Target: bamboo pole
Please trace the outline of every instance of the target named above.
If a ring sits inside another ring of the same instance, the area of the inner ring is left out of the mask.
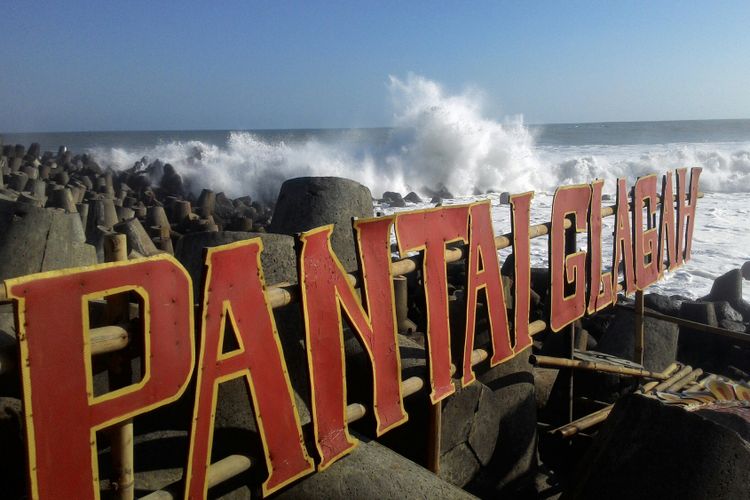
[[[644,330],[644,294],[642,290],[637,290],[635,296],[635,318],[634,359],[638,364],[643,365],[644,363],[644,349],[645,345]]]
[[[638,368],[625,367],[608,363],[579,360],[572,360],[565,358],[561,358],[537,355],[531,355],[529,361],[536,366],[558,368],[569,368],[590,371],[602,372],[630,376],[661,380],[668,378],[661,373]]]
[[[680,369],[681,365],[677,363],[671,363],[669,367],[660,373],[666,374],[669,378]],[[648,393],[653,390],[656,386],[660,384],[661,381],[657,380],[653,381],[647,383],[642,386],[640,392],[644,393]]]
[[[111,483],[116,498],[120,500],[133,500],[135,495],[134,459],[133,440],[133,423],[131,418],[108,429],[110,444],[113,475]],[[119,356],[115,353],[111,360],[109,369],[110,389],[116,389],[122,386],[130,384],[132,375],[130,368],[130,356]],[[127,239],[125,234],[115,234],[107,236],[104,243],[105,260],[109,262],[123,261],[127,260]],[[125,296],[120,295],[107,298],[107,317],[127,320],[129,313],[129,305]]]
[[[209,489],[248,470],[253,464],[251,458],[241,455],[230,455],[210,465],[207,474],[207,483]],[[141,498],[141,500],[174,500],[182,497],[180,490],[181,482],[177,482],[166,487],[161,490],[155,491]]]
[[[693,370],[691,366],[687,365],[681,369],[667,379],[657,385],[651,389],[651,392],[663,391],[667,388],[671,386],[681,379],[687,375]]]
[[[691,382],[692,382],[698,378],[703,374],[703,369],[697,368],[692,371],[671,385],[664,390],[671,391],[679,391]]]
[[[429,410],[428,423],[427,466],[427,469],[438,475],[440,468],[441,442],[442,414],[442,402],[440,401],[431,405]]]
[[[717,335],[726,337],[745,342],[750,342],[750,334],[733,331],[718,327],[707,325],[693,321],[662,314],[654,311],[644,310],[644,316],[645,316],[669,322],[692,329]],[[623,308],[628,306],[619,306]]]

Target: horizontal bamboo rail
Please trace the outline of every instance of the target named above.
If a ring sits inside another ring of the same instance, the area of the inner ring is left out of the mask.
[[[664,374],[643,369],[620,366],[609,363],[588,361],[536,355],[532,355],[529,359],[530,363],[537,366],[556,368],[570,368],[589,371],[611,373],[652,379],[663,380],[667,378]]]
[[[248,470],[253,464],[252,460],[248,457],[241,455],[230,455],[210,465],[207,474],[207,484],[209,489]],[[143,500],[172,500],[183,497],[180,491],[181,481],[170,485],[161,490],[155,491],[141,498]]]
[[[128,345],[129,341],[129,335],[127,330],[122,326],[115,325],[90,329],[88,341],[90,346],[91,354],[96,355],[113,352],[122,349]],[[0,350],[0,375],[4,375],[17,367],[18,352],[18,348],[15,344],[3,346]]]

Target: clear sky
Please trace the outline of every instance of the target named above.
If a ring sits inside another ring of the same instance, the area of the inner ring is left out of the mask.
[[[391,125],[393,112],[387,88],[389,74],[403,79],[410,71],[440,83],[451,93],[474,86],[485,93],[487,115],[494,118],[521,113],[530,123],[728,118],[750,118],[750,2],[628,1],[489,2],[335,1],[91,1],[39,2],[5,1],[0,13],[0,131],[45,131],[358,127]]]

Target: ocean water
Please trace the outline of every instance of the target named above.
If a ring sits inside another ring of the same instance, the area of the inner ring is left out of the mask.
[[[750,232],[745,228],[750,214],[750,120],[723,120],[527,125],[520,116],[499,120],[487,117],[480,97],[474,92],[448,94],[436,83],[413,75],[403,81],[392,77],[389,85],[394,119],[388,128],[320,130],[263,130],[99,132],[2,134],[5,144],[39,142],[44,150],[55,150],[63,144],[73,151],[92,153],[101,165],[126,169],[142,158],[171,163],[196,192],[206,186],[232,197],[247,195],[267,201],[274,201],[281,183],[287,178],[310,175],[331,175],[352,178],[368,186],[377,199],[385,190],[420,193],[429,199],[431,192],[444,188],[455,196],[448,203],[464,202],[484,197],[493,199],[494,226],[497,234],[510,231],[508,206],[500,206],[498,192],[536,191],[531,217],[538,223],[550,219],[552,194],[556,186],[606,179],[604,193],[613,193],[615,178],[625,177],[632,183],[638,176],[685,167],[702,167],[701,190],[707,194],[699,201],[692,261],[653,287],[653,291],[696,297],[708,294],[713,278],[750,260]],[[533,240],[533,265],[546,265],[546,238]],[[605,224],[604,262],[611,260],[611,237]],[[389,206],[379,206],[380,211],[390,212]],[[744,296],[750,301],[750,286]]]

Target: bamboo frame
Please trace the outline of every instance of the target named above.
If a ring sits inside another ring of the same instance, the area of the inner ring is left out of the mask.
[[[610,405],[593,413],[580,418],[568,424],[562,426],[550,432],[552,434],[558,434],[564,438],[568,438],[578,433],[606,420],[615,405]],[[675,362],[662,372],[659,375],[667,380],[680,380],[680,375],[684,370],[677,371],[679,366]],[[658,386],[654,385],[648,390],[645,390],[646,386],[644,386],[644,393],[654,390]],[[659,382],[653,382],[653,384],[657,384]]]
[[[529,359],[530,363],[537,366],[555,368],[569,368],[588,371],[592,371],[639,377],[660,380],[664,380],[668,378],[661,373],[649,371],[644,369],[624,367],[608,363],[587,361],[537,355],[531,355]]]

